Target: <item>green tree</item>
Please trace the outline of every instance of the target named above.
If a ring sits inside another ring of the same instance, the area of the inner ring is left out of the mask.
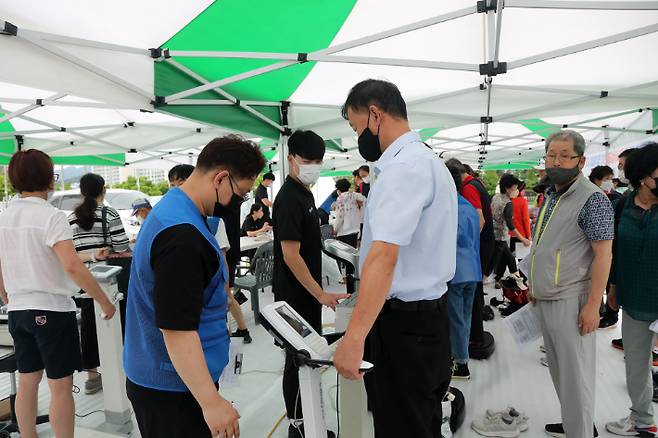
[[[140,177],[140,185],[139,190],[144,193],[150,196],[160,196],[165,194],[168,190],[168,183],[165,181],[155,184],[151,181],[145,177]],[[111,186],[115,188],[130,190],[138,190],[137,185],[137,179],[131,176],[127,178],[125,182]]]
[[[5,182],[4,175],[0,175],[0,196],[4,202],[5,188]],[[8,188],[7,186],[9,197],[13,197],[16,193],[14,189],[11,185],[12,184],[8,184]]]

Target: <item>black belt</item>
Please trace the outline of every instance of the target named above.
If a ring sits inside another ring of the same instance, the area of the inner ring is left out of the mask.
[[[413,312],[435,311],[445,307],[445,299],[442,297],[437,299],[406,302],[395,298],[387,300],[382,308],[382,312],[396,311]]]

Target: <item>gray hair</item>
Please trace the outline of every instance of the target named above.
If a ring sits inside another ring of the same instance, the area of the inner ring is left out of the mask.
[[[546,139],[545,144],[545,151],[548,151],[549,146],[552,141],[557,140],[572,140],[574,145],[574,150],[579,156],[583,156],[585,154],[586,144],[583,136],[579,133],[573,130],[561,130],[552,134]]]

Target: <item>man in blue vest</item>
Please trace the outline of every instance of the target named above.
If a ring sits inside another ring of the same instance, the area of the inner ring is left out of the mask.
[[[128,296],[124,358],[128,394],[143,438],[168,437],[239,437],[238,412],[218,392],[217,382],[228,361],[229,335],[226,322],[227,298],[225,291],[227,273],[219,247],[205,220],[207,216],[224,217],[239,206],[265,164],[265,159],[256,145],[237,136],[229,136],[212,140],[199,155],[196,168],[183,185],[169,191],[153,210],[142,227],[134,252]]]

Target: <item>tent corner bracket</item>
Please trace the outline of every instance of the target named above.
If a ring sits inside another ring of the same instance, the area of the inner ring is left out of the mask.
[[[18,27],[10,22],[4,21],[4,25],[2,29],[0,29],[0,34],[5,35],[13,36],[17,36],[18,31]]]
[[[497,6],[498,0],[479,0],[481,1],[477,1],[476,5],[477,9],[477,13],[489,13],[487,12],[492,11],[496,12],[497,10]]]
[[[479,71],[480,75],[483,75],[489,77],[495,76],[499,74],[503,74],[507,73],[507,62],[497,62],[497,66],[494,61],[490,61],[487,63],[479,64]]]

